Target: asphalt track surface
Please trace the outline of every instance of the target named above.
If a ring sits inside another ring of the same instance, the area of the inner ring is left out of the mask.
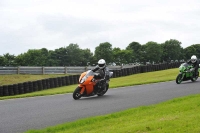
[[[183,82],[178,85],[174,82],[176,81],[158,83],[145,85],[141,85],[129,87],[125,87],[113,89],[109,89],[105,95],[101,97],[96,96],[87,98],[82,98],[78,100],[74,100],[72,97],[72,94],[66,94],[60,95],[48,96],[29,98],[24,98],[8,100],[4,100],[0,101],[0,133],[21,133],[26,131],[30,129],[41,129],[50,126],[76,120],[87,117],[100,115],[107,114],[124,110],[130,108],[141,106],[154,104],[178,97],[194,94],[200,93],[200,80],[196,80],[198,81],[192,83],[191,81]]]

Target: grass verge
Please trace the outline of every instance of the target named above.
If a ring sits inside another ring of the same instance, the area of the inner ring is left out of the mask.
[[[68,75],[60,74],[55,74],[43,75],[39,75],[23,74],[11,74],[9,75],[0,75],[0,86],[5,85],[14,84],[21,83],[29,81],[34,81],[44,79],[58,77],[66,76]]]
[[[145,73],[135,74],[127,76],[115,78],[111,78],[110,83],[110,88],[122,87],[129,86],[144,84],[146,84],[160,82],[175,80],[176,77],[178,73],[178,69],[177,68],[175,69],[171,69],[159,71],[149,72]],[[78,85],[68,85],[70,86],[66,86],[44,90],[30,93],[24,94],[19,95],[11,96],[0,97],[0,101],[1,100],[16,98],[21,98],[28,97],[41,96],[58,94],[71,93],[74,91],[77,86]]]
[[[51,127],[46,128],[41,130],[30,130],[25,133],[85,133],[164,133],[162,132],[169,133],[181,133],[185,132],[190,133],[200,133],[200,125],[199,127],[200,119],[200,105],[199,100],[200,102],[200,94],[196,95],[193,95],[185,97],[173,99],[159,104],[147,106],[143,106],[136,108],[134,108],[119,112],[101,116],[87,118]]]

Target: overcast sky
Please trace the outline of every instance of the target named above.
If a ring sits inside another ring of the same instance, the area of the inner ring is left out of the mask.
[[[200,0],[0,0],[0,55],[8,53],[16,56],[22,53],[26,52],[30,49],[37,49],[46,48],[49,50],[54,50],[61,47],[65,47],[72,43],[78,44],[81,49],[89,48],[93,52],[100,43],[107,42],[111,43],[113,48],[118,47],[124,50],[131,42],[135,41],[144,44],[150,41],[161,43],[171,39],[176,39],[183,43],[180,45],[184,48],[193,44],[200,44]]]

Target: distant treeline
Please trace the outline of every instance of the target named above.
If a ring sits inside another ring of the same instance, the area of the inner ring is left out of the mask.
[[[59,48],[54,50],[49,50],[45,48],[39,49],[29,49],[28,51],[17,56],[15,56],[9,53],[4,54],[0,56],[0,66],[84,66],[96,64],[98,60],[102,58],[106,60],[107,64],[111,63],[115,63],[117,65],[133,63],[139,63],[146,64],[146,62],[151,63],[159,63],[175,61],[185,60],[189,59],[192,55],[197,55],[195,56],[200,57],[200,44],[193,44],[185,48],[181,47],[181,42],[175,39],[170,39],[163,43],[159,43],[150,41],[143,45],[138,42],[131,42],[125,49],[121,49],[117,47],[113,48],[111,43],[107,42],[101,43],[95,49],[94,54],[89,48],[85,49],[81,49],[78,44],[69,44],[68,46]]]

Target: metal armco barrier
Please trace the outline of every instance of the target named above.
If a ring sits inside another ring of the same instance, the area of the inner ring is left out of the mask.
[[[64,86],[76,84],[78,84],[78,81],[80,74],[76,74],[76,75],[63,76],[61,77],[45,79],[34,81],[32,81],[21,83],[10,85],[6,85],[0,86],[0,97],[5,96],[11,96],[21,94],[29,93],[37,91]],[[173,68],[177,68],[179,67],[181,63],[179,62],[175,62],[177,63],[165,64],[161,64],[151,65],[141,66],[123,67],[114,67],[110,68],[113,73],[113,77],[111,78],[114,78],[131,75],[134,74],[148,72],[162,70]],[[8,68],[10,69],[6,68],[8,71],[3,73],[5,74],[9,73],[9,74],[20,73],[12,67],[12,71],[10,67]],[[39,72],[42,72],[42,70],[39,71],[40,68],[37,67],[34,72],[36,75],[36,73],[39,74]],[[31,67],[25,70],[22,69],[23,71],[24,72],[28,70],[32,70],[30,68],[34,69]],[[85,67],[84,70],[79,67],[80,71],[85,71]],[[59,70],[61,70],[56,67],[52,69]],[[43,73],[46,68],[43,67],[43,71]],[[2,73],[2,66],[1,69],[1,75]],[[65,66],[64,69],[62,70],[66,70]],[[90,69],[92,68],[88,68],[86,69]],[[62,71],[65,72],[66,74],[66,71]],[[15,72],[13,73],[10,72]]]
[[[31,67],[27,66],[27,67],[22,66],[16,67],[4,67],[0,66],[0,75],[7,74],[80,74],[85,71],[88,70],[92,69],[94,67]],[[119,70],[123,67],[121,66],[109,66],[109,69],[114,70]],[[124,66],[124,68],[129,67],[134,67],[132,66]]]

